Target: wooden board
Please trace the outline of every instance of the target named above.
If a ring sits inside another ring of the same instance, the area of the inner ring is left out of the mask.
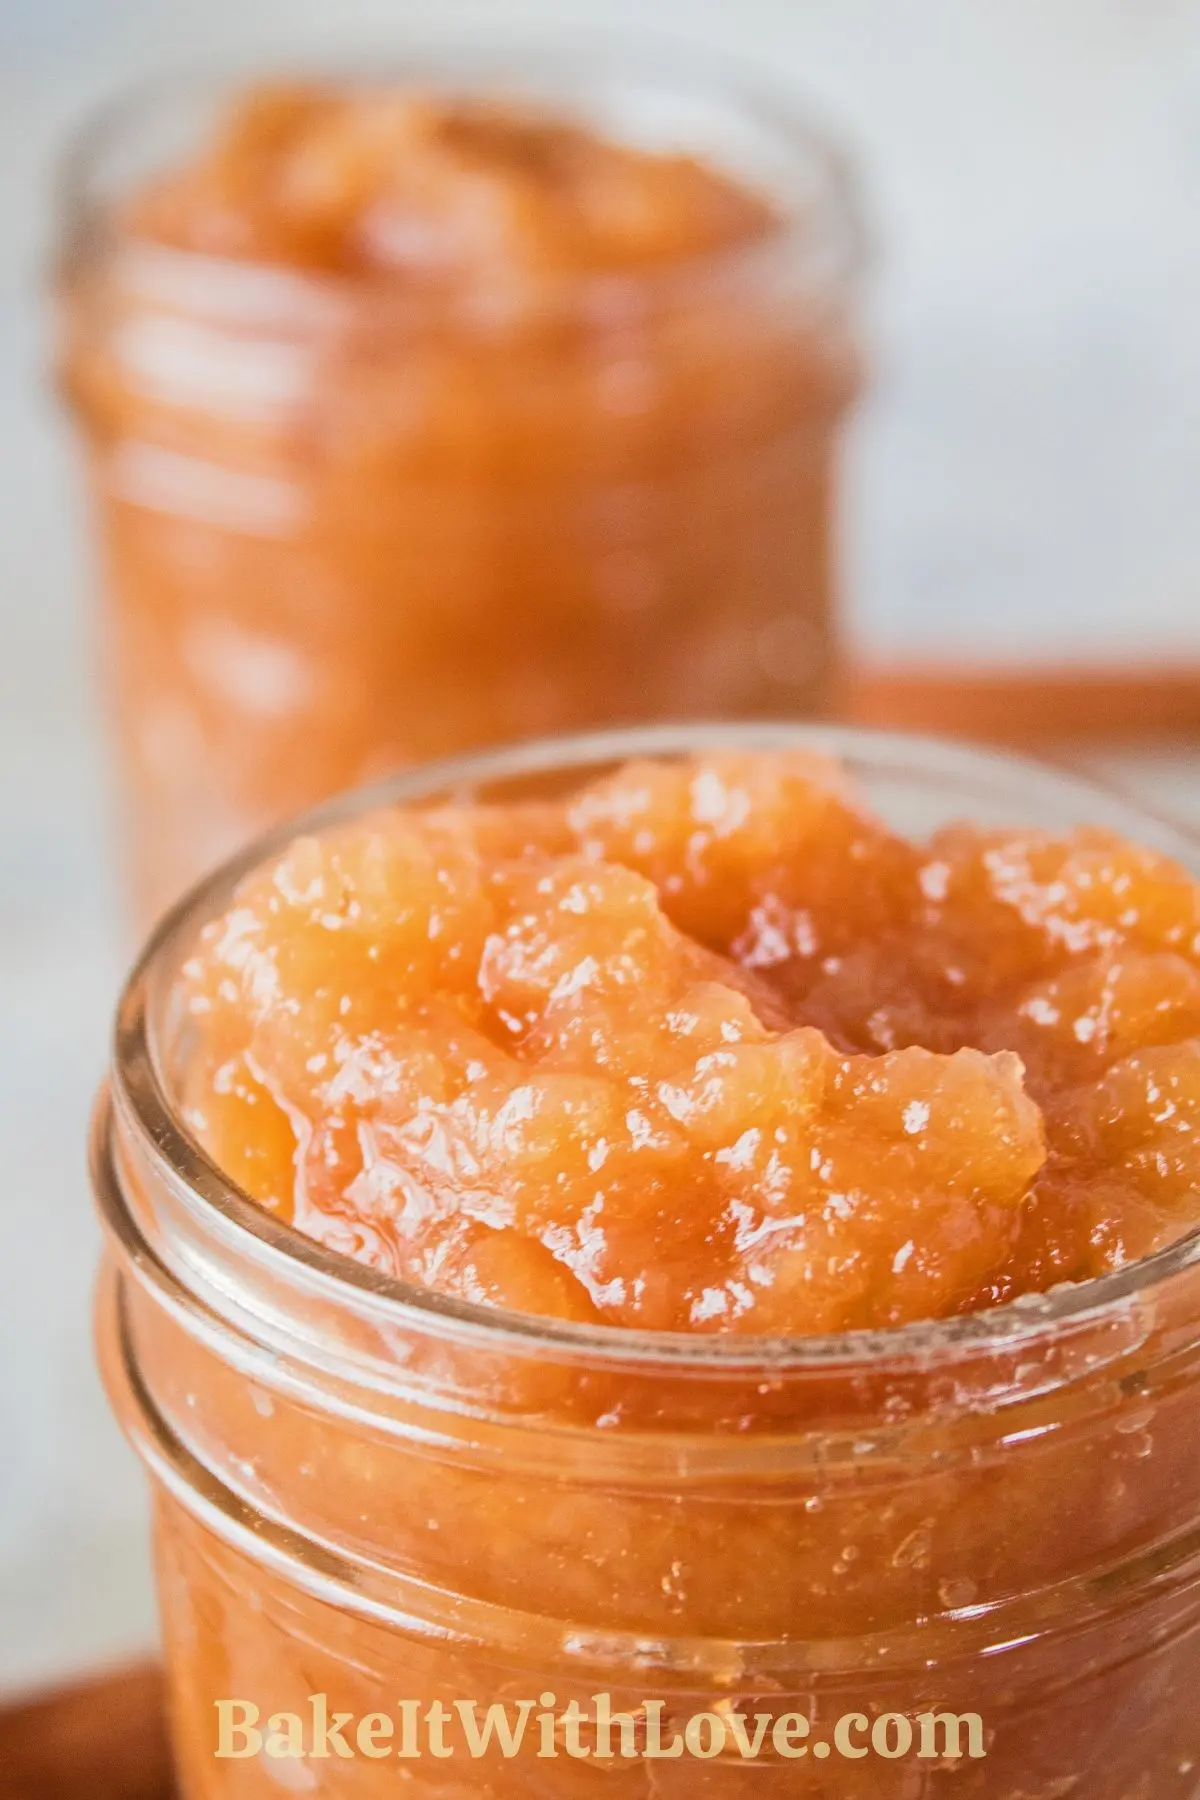
[[[0,1800],[174,1800],[165,1725],[161,1673],[155,1665],[141,1664],[0,1708]]]
[[[1160,667],[1028,669],[875,666],[866,663],[851,667],[844,681],[841,713],[850,723],[955,736],[1020,748],[1087,739],[1116,743],[1200,738],[1200,669],[1186,664],[1176,671]]]

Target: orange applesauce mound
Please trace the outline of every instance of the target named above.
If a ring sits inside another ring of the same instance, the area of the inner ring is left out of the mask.
[[[205,255],[280,264],[334,274],[395,273],[432,278],[485,276],[491,286],[504,268],[515,274],[630,273],[750,244],[771,235],[780,223],[770,203],[692,156],[624,144],[557,115],[475,96],[442,97],[384,83],[342,86],[312,82],[258,86],[234,100],[204,155],[139,190],[128,223],[144,238]]]
[[[956,1315],[1109,1271],[1178,1237],[1200,1218],[1200,887],[1176,864],[1097,829],[1066,836],[955,825],[914,846],[868,816],[836,765],[806,752],[632,763],[562,801],[385,811],[293,845],[244,881],[230,910],[205,928],[182,977],[191,1049],[182,1093],[187,1123],[213,1159],[257,1201],[333,1251],[451,1296],[559,1319],[655,1330],[806,1334]]]

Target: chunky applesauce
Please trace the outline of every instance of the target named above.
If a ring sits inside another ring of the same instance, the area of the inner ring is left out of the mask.
[[[955,826],[913,845],[869,817],[834,766],[805,753],[630,764],[560,803],[382,812],[324,837],[303,838],[245,883],[229,913],[208,925],[186,972],[186,999],[201,1051],[189,1064],[188,1121],[212,1155],[255,1198],[324,1244],[407,1280],[518,1311],[657,1331],[819,1333],[955,1315],[1103,1273],[1151,1251],[1200,1220],[1200,886],[1174,864],[1098,831],[1066,837]]]
[[[145,917],[266,824],[389,768],[481,744],[604,723],[680,717],[805,715],[825,704],[834,660],[833,494],[840,419],[857,382],[850,308],[858,237],[839,167],[818,142],[735,99],[665,93],[684,124],[656,128],[665,90],[597,68],[595,97],[573,65],[569,100],[496,99],[479,82],[424,90],[399,81],[268,85],[226,97],[192,130],[190,148],[82,205],[63,275],[63,377],[86,434],[108,597],[102,641],[126,789],[136,892]]]
[[[387,270],[411,281],[432,276],[461,302],[527,305],[565,275],[619,273],[676,262],[764,239],[779,223],[774,207],[689,154],[655,154],[600,136],[564,117],[476,98],[437,97],[388,86],[358,89],[314,84],[265,86],[236,101],[214,141],[192,164],[168,174],[132,199],[128,224],[139,237],[201,255],[358,276]]]
[[[1197,1800],[1200,1776],[1200,1288],[1196,1129],[1200,1114],[1200,894],[1189,845],[1093,790],[1058,803],[1044,771],[848,734],[857,781],[783,727],[633,760],[593,744],[477,763],[471,787],[403,776],[404,805],[342,808],[206,888],[154,944],[121,1003],[112,1097],[98,1114],[94,1179],[110,1242],[99,1335],[110,1393],[154,1480],[158,1576],[176,1752],[184,1800],[383,1800]],[[526,1701],[555,1715],[555,1750],[397,1758],[401,1711]],[[314,1695],[335,1715],[390,1720],[394,1741],[377,1756],[268,1749],[273,1714],[312,1720]],[[567,1708],[594,1722],[600,1696],[632,1717],[636,1754],[572,1755]],[[807,1755],[741,1755],[729,1720],[808,1720]],[[723,1739],[712,1758],[642,1756],[656,1712],[668,1739],[705,1712]],[[974,1716],[982,1757],[943,1735],[920,1757],[920,1719]],[[222,1758],[218,1701],[261,1733]],[[951,824],[982,794],[981,815],[1042,825]],[[847,1716],[856,1753],[835,1748]]]

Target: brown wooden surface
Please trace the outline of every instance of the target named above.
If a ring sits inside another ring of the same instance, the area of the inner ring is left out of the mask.
[[[0,1707],[0,1800],[170,1800],[173,1794],[163,1713],[162,1682],[157,1666],[142,1664]]]
[[[1162,667],[1124,669],[1050,668],[1019,670],[859,665],[845,679],[842,715],[856,724],[971,738],[1019,748],[1080,739],[1119,741],[1200,738],[1200,667],[1184,664],[1177,671]]]

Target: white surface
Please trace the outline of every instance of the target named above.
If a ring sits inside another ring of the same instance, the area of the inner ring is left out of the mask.
[[[1200,5],[1174,0],[666,0],[656,5],[544,0],[527,17],[590,13],[689,29],[792,78],[857,139],[875,186],[886,254],[877,300],[878,388],[857,435],[853,470],[853,607],[860,635],[882,651],[958,655],[1200,658],[1200,206]],[[21,1683],[143,1640],[151,1628],[139,1480],[106,1417],[90,1369],[89,1292],[95,1242],[83,1177],[83,1128],[121,958],[110,895],[103,774],[89,695],[84,560],[63,441],[44,382],[38,298],[48,225],[47,164],[69,120],[114,82],[240,44],[286,47],[318,33],[396,32],[396,0],[212,0],[186,7],[141,0],[7,0],[0,10],[0,741],[0,1152],[6,1177],[0,1222],[0,1684]],[[1131,775],[1200,817],[1200,758],[1136,764]]]

